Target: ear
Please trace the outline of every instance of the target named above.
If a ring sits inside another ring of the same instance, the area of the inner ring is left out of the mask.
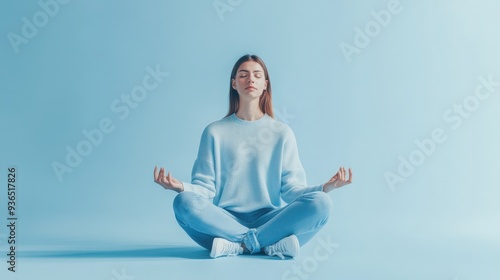
[[[236,83],[235,79],[232,79],[231,85],[232,83],[232,88],[236,90]]]
[[[268,82],[268,80],[265,80],[265,90],[267,90]]]

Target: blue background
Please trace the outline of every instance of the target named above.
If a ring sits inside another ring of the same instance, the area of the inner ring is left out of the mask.
[[[18,273],[7,272],[7,227],[0,226],[1,274],[13,279],[120,279],[119,273],[142,279],[199,279],[203,277],[210,279],[304,279],[286,272],[300,266],[310,279],[499,279],[500,233],[499,147],[500,85],[474,108],[458,127],[442,116],[457,105],[472,98],[482,76],[500,82],[499,2],[493,1],[399,1],[399,13],[392,13],[389,22],[371,35],[369,43],[348,57],[340,47],[343,42],[356,47],[356,28],[363,30],[375,21],[372,12],[378,13],[394,1],[142,1],[72,1],[57,6],[59,10],[24,43],[17,46],[8,39],[12,32],[22,37],[23,17],[32,23],[43,9],[37,1],[3,1],[0,8],[0,50],[0,137],[1,221],[7,225],[7,167],[17,167],[17,208]],[[154,165],[165,166],[177,178],[188,182],[203,128],[227,113],[230,70],[236,60],[247,52],[261,56],[269,67],[275,109],[294,131],[309,184],[325,183],[341,165],[354,168],[354,184],[330,193],[335,206],[330,221],[317,238],[303,247],[300,258],[282,262],[256,256],[209,260],[206,253],[196,246],[176,223],[171,206],[175,193],[166,191],[152,181]],[[52,166],[55,161],[65,165],[68,146],[74,149],[86,139],[82,131],[96,129],[105,117],[115,126],[72,171],[59,180]],[[408,158],[419,149],[415,142],[431,137],[434,129],[441,129],[446,136],[411,174],[391,188],[384,175],[389,171],[397,175],[401,157]],[[123,118],[112,110],[112,103],[142,83],[149,66],[170,74]],[[314,254],[322,239],[334,241],[339,246],[322,262]],[[213,4],[227,4],[228,10],[220,12]]]

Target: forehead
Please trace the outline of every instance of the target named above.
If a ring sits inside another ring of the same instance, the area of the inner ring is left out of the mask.
[[[247,71],[251,72],[260,71],[264,72],[262,66],[258,63],[254,61],[248,61],[241,64],[238,69],[238,73],[240,71]]]

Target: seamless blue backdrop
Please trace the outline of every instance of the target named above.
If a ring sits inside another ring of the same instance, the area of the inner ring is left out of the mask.
[[[4,1],[0,9],[0,131],[1,224],[7,224],[7,167],[17,167],[17,209],[18,273],[7,272],[8,227],[0,226],[1,274],[13,279],[119,279],[124,272],[139,279],[156,279],[162,276],[198,279],[205,274],[225,280],[244,270],[241,280],[262,277],[273,279],[368,279],[499,279],[500,239],[499,167],[500,71],[498,2],[492,0],[468,1],[264,1],[260,0],[172,1]],[[333,216],[319,237],[303,248],[301,258],[283,263],[259,258],[195,261],[196,256],[204,256],[176,223],[171,204],[175,194],[153,184],[153,166],[165,166],[177,178],[188,182],[203,128],[227,113],[229,77],[234,61],[246,53],[258,54],[267,64],[272,82],[274,107],[278,119],[288,124],[294,131],[309,184],[325,183],[340,166],[353,167],[354,184],[330,193],[334,203]],[[325,262],[313,258],[320,238],[333,240],[338,246]],[[294,273],[293,267],[302,267],[303,275]],[[31,257],[39,251],[43,258]]]

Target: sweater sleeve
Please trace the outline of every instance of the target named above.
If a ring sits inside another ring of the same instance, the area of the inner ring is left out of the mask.
[[[282,169],[281,178],[281,198],[287,203],[291,202],[302,195],[311,192],[322,190],[322,184],[310,186],[307,185],[306,174],[300,161],[295,137],[292,131],[289,130],[284,140],[283,147]]]
[[[207,126],[202,135],[197,158],[194,163],[191,176],[191,183],[186,182],[182,182],[185,191],[189,191],[197,193],[211,199],[215,196],[215,171],[213,161],[214,163],[214,143],[213,138]]]

